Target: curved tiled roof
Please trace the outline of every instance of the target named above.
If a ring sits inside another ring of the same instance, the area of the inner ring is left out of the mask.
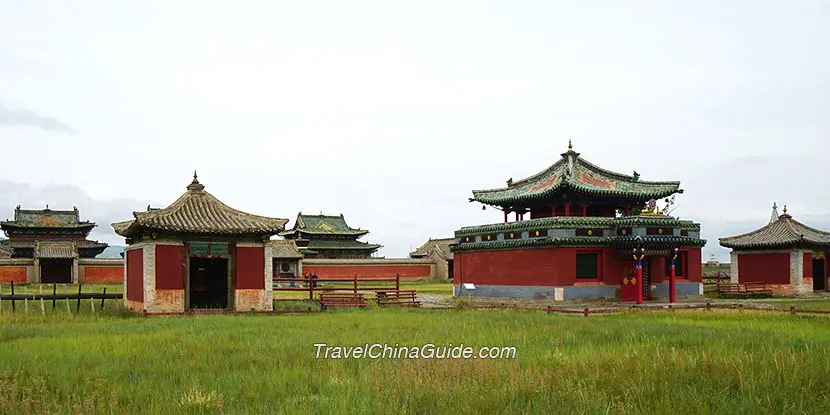
[[[324,215],[306,215],[299,213],[293,227],[290,231],[282,232],[281,236],[291,235],[295,235],[298,231],[306,234],[325,235],[338,235],[361,236],[369,233],[369,230],[356,229],[349,227],[342,214],[338,216]]]
[[[419,248],[409,254],[411,258],[424,258],[436,251],[445,258],[452,259],[452,253],[449,246],[455,243],[455,238],[444,238],[442,239],[430,239],[419,247]]]
[[[568,189],[590,195],[626,198],[646,199],[658,199],[682,192],[679,181],[641,181],[637,178],[603,169],[583,159],[569,146],[569,151],[562,154],[562,158],[545,170],[530,177],[511,183],[505,188],[482,190],[473,190],[473,197],[469,200],[494,205],[504,205],[519,204],[537,200]]]
[[[719,239],[720,245],[729,248],[745,249],[750,248],[764,248],[791,247],[799,245],[830,247],[830,233],[809,227],[795,220],[787,213],[785,206],[784,213],[764,227],[748,233]]]
[[[112,223],[115,233],[128,238],[141,228],[197,234],[222,234],[226,235],[257,234],[273,235],[283,230],[288,220],[279,218],[264,217],[243,212],[229,207],[204,190],[204,186],[200,184],[194,174],[193,182],[187,187],[188,191],[169,206],[162,209],[150,209],[146,212],[134,212],[134,220]]]
[[[273,248],[273,258],[292,259],[299,259],[303,257],[298,248],[294,240],[272,240],[268,242]]]

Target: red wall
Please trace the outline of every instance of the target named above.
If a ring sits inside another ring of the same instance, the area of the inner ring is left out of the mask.
[[[184,290],[184,246],[170,245],[156,245],[155,257],[156,289],[161,289]]]
[[[144,298],[143,275],[143,249],[139,248],[139,249],[128,250],[126,254],[127,280],[127,300],[138,302],[143,302]]]
[[[762,282],[772,284],[790,284],[790,278],[789,271],[790,257],[789,253],[775,253],[749,254],[739,253],[738,257],[739,275],[739,283],[752,282]]]
[[[472,252],[456,253],[454,257],[454,284],[475,283],[486,285],[562,286],[569,286],[583,283],[576,280],[576,252],[581,251],[601,251],[601,284],[610,285],[620,285],[627,270],[632,273],[636,265],[633,259],[621,258],[615,248],[586,249],[582,248],[541,248],[506,251]],[[701,253],[700,249],[688,249],[680,251],[686,253],[689,281],[697,282],[701,280],[702,265],[700,261]],[[661,256],[648,257],[652,283],[665,283],[665,257]]]
[[[813,277],[813,269],[812,256],[812,252],[807,252],[803,254],[803,273],[802,277],[811,278]]]
[[[680,251],[686,253],[687,264],[688,280],[694,282],[698,282],[702,281],[702,252],[700,248],[696,248],[694,249],[681,249]]]
[[[303,273],[311,274],[316,273],[319,278],[351,278],[356,275],[360,278],[369,279],[373,277],[378,278],[393,278],[399,273],[401,278],[426,278],[430,277],[430,265],[385,265],[379,264],[377,265],[303,265]]]
[[[84,283],[116,283],[123,282],[124,278],[124,268],[122,264],[117,266],[83,266],[83,279]]]
[[[0,282],[4,283],[8,283],[12,282],[17,283],[27,283],[27,274],[25,266],[15,266],[9,267],[3,266],[5,267],[0,267]]]
[[[235,260],[236,272],[236,289],[265,289],[265,266],[264,247],[237,247]]]
[[[455,275],[455,284],[474,283],[486,285],[566,286],[574,284],[576,273],[576,252],[584,249],[568,248],[542,248],[521,250],[457,253],[454,257]],[[621,279],[620,260],[612,249],[602,249],[602,269],[603,281],[609,284],[618,283]]]

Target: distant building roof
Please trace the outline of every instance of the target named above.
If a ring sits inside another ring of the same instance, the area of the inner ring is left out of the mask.
[[[381,245],[368,243],[354,240],[334,239],[314,239],[309,242],[308,249],[314,252],[322,250],[369,250],[374,251],[382,247]]]
[[[795,220],[788,213],[785,205],[784,213],[764,227],[748,233],[719,239],[720,245],[729,248],[743,249],[774,248],[785,248],[803,246],[830,247],[830,232],[818,230],[805,225]]]
[[[148,208],[148,212],[133,212],[134,220],[114,223],[112,225],[116,233],[125,237],[130,237],[140,228],[199,234],[219,234],[228,235],[255,234],[272,235],[281,232],[288,220],[254,215],[234,209],[226,205],[204,190],[204,186],[198,182],[197,176],[194,171],[194,177],[186,192],[168,207],[160,209]]]
[[[408,254],[413,258],[422,258],[430,256],[435,251],[445,258],[452,259],[453,255],[450,249],[450,245],[455,243],[455,238],[431,239],[431,238],[416,250]]]
[[[55,210],[49,209],[48,204],[45,209],[39,210],[23,209],[18,205],[14,212],[14,220],[7,220],[0,222],[0,228],[7,230],[19,228],[59,228],[79,229],[87,228],[89,231],[97,225],[95,223],[87,221],[80,221],[79,212],[75,206],[72,210]]]
[[[295,223],[292,229],[281,233],[282,236],[296,236],[297,233],[301,233],[315,235],[338,235],[359,237],[368,233],[368,230],[357,229],[349,227],[342,214],[338,216],[322,215],[305,215],[300,212],[297,216]]]
[[[296,244],[293,240],[272,240],[268,242],[273,248],[273,258],[294,259],[299,259],[303,257],[298,248]]]

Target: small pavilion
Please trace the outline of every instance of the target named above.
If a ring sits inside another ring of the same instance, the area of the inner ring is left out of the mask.
[[[161,209],[148,207],[146,212],[133,212],[134,219],[111,224],[116,233],[126,238],[125,273],[126,304],[132,311],[149,313],[180,312],[201,309],[213,309],[243,311],[273,310],[272,281],[274,248],[269,238],[282,231],[288,220],[254,215],[231,208],[206,191],[194,172],[193,180],[185,193],[169,206]]]
[[[830,232],[814,229],[797,221],[789,214],[785,205],[781,216],[777,212],[777,206],[773,203],[773,211],[770,221],[766,226],[748,233],[719,239],[720,245],[732,249],[730,269],[731,283],[763,282],[771,286],[774,294],[781,295],[807,294],[817,291],[827,291],[828,264],[825,258],[830,247]]]

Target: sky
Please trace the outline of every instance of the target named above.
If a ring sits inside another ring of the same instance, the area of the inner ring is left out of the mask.
[[[77,206],[83,219],[98,223],[90,238],[123,246],[109,223],[133,218],[131,212],[168,205],[184,192],[195,168],[207,190],[231,207],[257,214],[294,220],[298,212],[343,214],[352,227],[371,230],[363,240],[384,245],[379,255],[402,258],[429,238],[450,237],[459,227],[502,222],[502,213],[468,201],[472,189],[488,189],[535,174],[557,161],[570,139],[582,158],[607,169],[628,174],[638,170],[642,180],[679,180],[684,190],[672,215],[702,223],[705,260],[713,250],[721,261],[729,258],[716,239],[753,230],[768,223],[772,202],[787,206],[794,218],[814,227],[830,229],[830,162],[830,3],[823,1],[464,1],[373,2],[201,1],[0,1],[0,217],[12,218],[14,207],[68,209]]]

